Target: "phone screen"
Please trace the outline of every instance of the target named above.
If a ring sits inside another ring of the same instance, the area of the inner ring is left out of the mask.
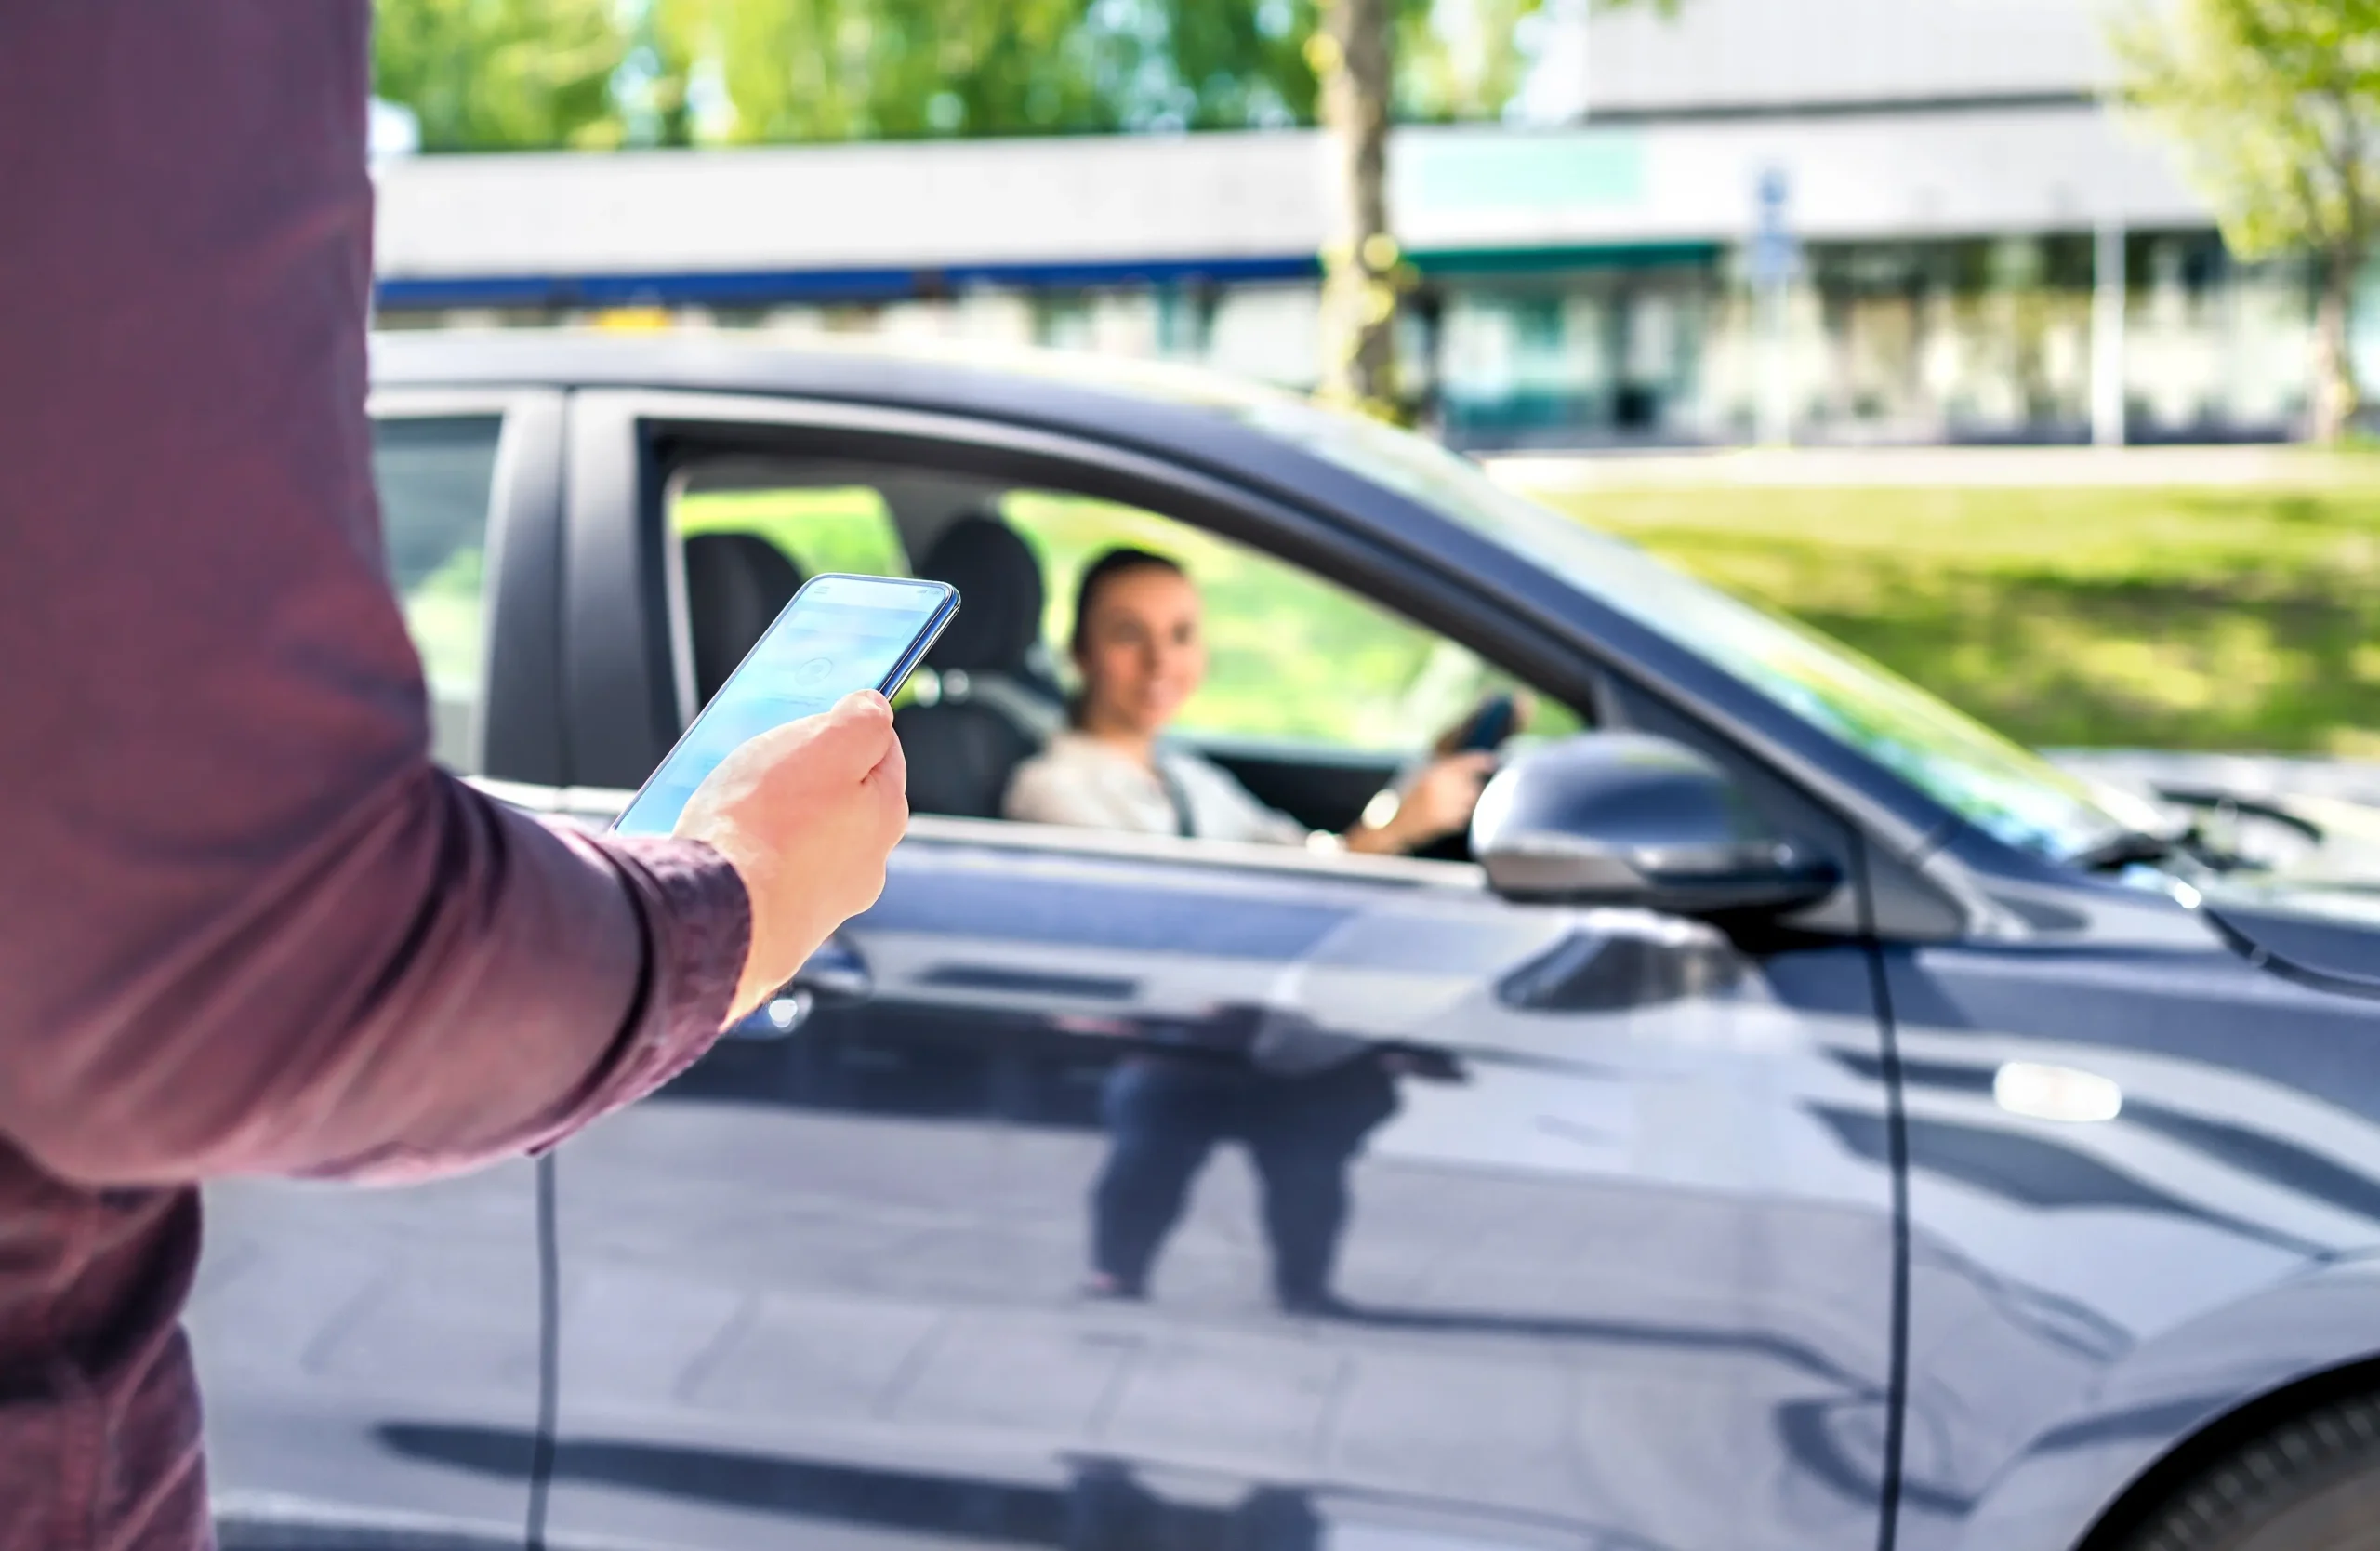
[[[827,574],[812,579],[797,593],[681,738],[614,827],[632,836],[670,833],[694,790],[729,753],[755,736],[792,721],[826,710],[847,694],[872,687],[891,696],[959,606],[957,590],[942,583]]]

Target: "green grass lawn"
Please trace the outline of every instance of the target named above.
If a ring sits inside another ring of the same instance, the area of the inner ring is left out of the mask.
[[[1818,627],[2022,741],[2037,745],[2255,749],[2380,757],[2380,471],[2368,482],[2281,488],[2096,489],[1649,488],[1539,493],[1540,497],[1721,586]]]

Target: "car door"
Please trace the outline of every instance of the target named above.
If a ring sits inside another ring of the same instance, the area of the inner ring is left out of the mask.
[[[1892,1175],[1822,1116],[1884,1117],[1882,1040],[1867,953],[1854,943],[1743,944],[1680,917],[1509,903],[1470,865],[1253,849],[919,816],[894,857],[883,900],[840,936],[833,996],[722,1045],[670,1090],[591,1129],[559,1153],[562,1383],[551,1468],[549,1543],[706,1546],[1659,1547],[1690,1551],[1872,1544],[1891,1430],[1894,1231]],[[573,467],[614,469],[615,543],[651,554],[652,431],[630,402],[607,406],[615,440],[581,448]],[[1156,1265],[1142,1299],[1085,1296],[1085,1273],[1118,1242]]]
[[[224,1544],[335,1548],[391,1543],[443,1547],[519,1545],[529,1507],[524,1476],[456,1468],[425,1440],[516,1438],[535,1421],[539,1333],[532,1166],[522,1160],[416,1188],[374,1191],[319,1182],[222,1181],[205,1191],[206,1245],[188,1319],[205,1397],[210,1476]],[[410,391],[375,395],[375,462],[393,578],[430,681],[435,757],[463,773],[555,783],[550,643],[562,398],[552,393]]]

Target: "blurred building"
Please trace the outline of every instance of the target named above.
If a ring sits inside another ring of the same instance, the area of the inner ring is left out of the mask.
[[[2195,440],[2285,436],[2301,415],[2311,309],[2308,279],[2292,267],[2234,265],[2165,148],[2101,105],[2109,66],[2086,0],[1687,0],[1674,21],[1640,9],[1580,24],[1584,116],[1567,126],[1406,128],[1393,144],[1392,215],[1416,277],[1404,340],[1408,390],[1451,439],[1478,446],[1739,442],[1765,430],[1811,441]],[[610,320],[698,326],[943,335],[1197,360],[1297,386],[1315,374],[1317,250],[1325,241],[1326,149],[1312,133],[1270,132],[1154,138],[932,142],[699,152],[396,159],[380,166],[379,304],[384,325]]]

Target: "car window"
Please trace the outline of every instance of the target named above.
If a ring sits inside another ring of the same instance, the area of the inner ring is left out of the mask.
[[[1794,621],[1774,616],[1675,571],[1624,540],[1598,533],[1497,484],[1474,464],[1428,441],[1360,418],[1290,402],[1265,402],[1243,407],[1241,418],[1421,501],[1549,569],[1607,606],[1693,650],[1807,724],[1863,753],[2006,844],[2053,858],[2073,857],[2130,829],[2157,827],[2158,815],[2087,785],[1871,661]]]
[[[501,418],[494,415],[380,418],[374,426],[373,461],[391,579],[425,673],[431,704],[433,758],[467,775],[480,770],[479,712],[484,686],[487,632],[485,559],[490,506]]]
[[[1048,598],[1043,631],[1052,660],[1064,661],[1079,574],[1102,550],[1121,544],[1150,550],[1180,562],[1199,588],[1210,661],[1207,680],[1177,723],[1186,733],[1321,744],[1364,751],[1412,752],[1463,718],[1488,693],[1519,687],[1474,654],[1355,594],[1275,558],[1160,514],[1107,501],[1042,490],[1015,490],[1002,498],[1000,515],[1032,545],[1041,561]],[[1539,696],[1530,731],[1538,737],[1578,730],[1579,719],[1566,708]]]
[[[755,489],[692,489],[681,494],[672,508],[672,526],[682,538],[707,533],[749,533],[767,539],[795,563],[804,578],[825,572],[890,575],[906,575],[906,562],[893,521],[881,495],[872,486],[854,484]]]

